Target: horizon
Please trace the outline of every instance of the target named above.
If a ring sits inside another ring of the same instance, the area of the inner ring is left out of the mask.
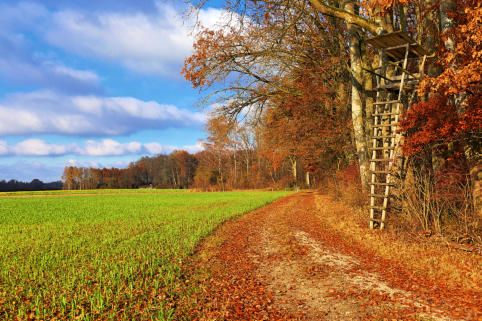
[[[201,140],[205,138],[204,125],[210,106],[194,107],[199,95],[180,74],[183,62],[193,51],[193,20],[184,14],[190,8],[184,3],[165,2],[150,0],[133,3],[129,1],[105,1],[101,3],[83,3],[76,0],[66,1],[51,0],[45,1],[34,0],[29,2],[17,1],[1,4],[0,35],[0,46],[6,54],[0,58],[0,174],[0,180],[30,181],[36,179],[47,182],[60,180],[64,166],[116,167],[122,168],[141,157],[167,154],[179,148],[192,153],[202,150]],[[207,27],[215,27],[223,18],[223,9],[206,6],[197,13],[201,24]]]

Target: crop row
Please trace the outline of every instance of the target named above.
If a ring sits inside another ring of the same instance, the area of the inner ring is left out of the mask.
[[[157,194],[72,196],[49,198],[23,198],[9,197],[0,199],[0,317],[8,320],[41,319],[68,319],[77,318],[85,320],[100,319],[168,319],[172,313],[172,303],[176,298],[182,262],[202,237],[209,233],[220,223],[229,218],[261,206],[285,194],[281,192],[230,192],[226,193],[161,193]]]

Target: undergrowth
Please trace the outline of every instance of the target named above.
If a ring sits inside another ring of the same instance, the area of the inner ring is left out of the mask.
[[[328,210],[326,204],[319,204],[319,210],[323,213],[322,218],[333,229],[350,239],[375,252],[380,256],[402,262],[409,267],[422,273],[435,280],[443,280],[455,287],[461,287],[468,290],[480,290],[482,258],[480,254],[481,234],[480,218],[473,212],[470,185],[461,183],[448,185],[443,190],[427,177],[420,173],[415,177],[407,177],[402,186],[398,201],[402,204],[401,210],[388,212],[386,228],[383,232],[368,230],[369,217],[368,196],[362,191],[359,176],[352,168],[347,168],[326,179],[322,191],[332,197],[337,202],[332,202]]]

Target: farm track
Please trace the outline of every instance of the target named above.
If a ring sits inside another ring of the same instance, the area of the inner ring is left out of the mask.
[[[361,246],[342,238],[326,226],[318,208],[331,202],[327,196],[317,193],[297,193],[281,199],[267,206],[224,224],[200,245],[195,254],[185,266],[189,287],[196,287],[201,290],[194,295],[190,294],[186,302],[178,307],[177,315],[182,319],[219,320],[381,320],[385,319],[422,320],[482,320],[482,305],[480,292],[448,288],[442,281],[435,283],[419,277],[416,271],[409,271],[401,263],[378,257]]]

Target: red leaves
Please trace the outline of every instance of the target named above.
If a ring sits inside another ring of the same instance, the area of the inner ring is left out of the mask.
[[[453,105],[447,103],[447,98],[442,96],[437,96],[426,102],[420,102],[413,105],[403,116],[400,122],[400,126],[407,136],[406,140],[402,146],[404,153],[408,155],[416,153],[427,147],[430,147],[436,144],[445,142],[454,138],[459,130],[457,124],[459,120],[458,113]]]
[[[406,133],[406,139],[402,148],[403,152],[407,155],[411,155],[419,152],[426,148],[431,148],[451,141],[469,139],[472,134],[480,133],[482,124],[482,102],[473,97],[468,101],[470,104],[461,114],[451,102],[447,96],[436,95],[427,101],[415,103],[403,116],[400,122],[401,130]]]
[[[406,155],[416,154],[426,148],[432,148],[438,145],[463,140],[469,145],[476,145],[482,131],[482,98],[481,94],[482,66],[482,26],[480,18],[482,14],[482,5],[476,1],[468,0],[459,0],[457,10],[449,13],[455,24],[441,36],[445,42],[438,45],[436,65],[443,71],[437,77],[426,77],[421,84],[421,95],[430,94],[429,101],[417,103],[411,106],[401,123],[401,127],[408,135],[403,149]]]

